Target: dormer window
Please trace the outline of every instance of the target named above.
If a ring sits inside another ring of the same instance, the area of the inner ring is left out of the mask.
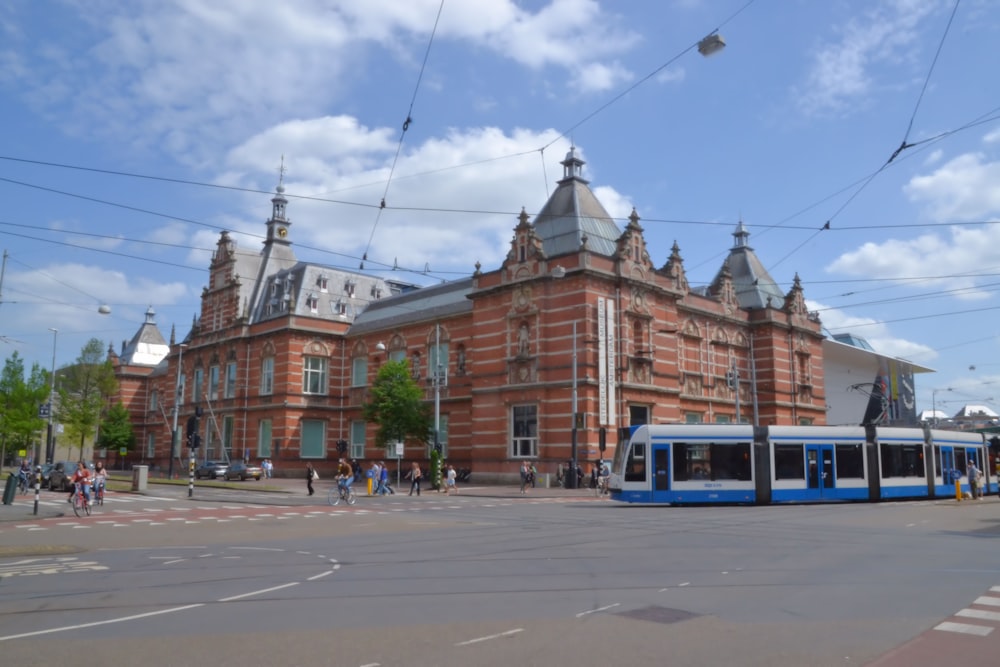
[[[371,296],[375,299],[380,299],[382,295],[382,288],[376,284],[373,284],[371,288]]]
[[[347,302],[342,299],[332,303],[333,313],[342,317],[346,317],[347,313]]]
[[[278,286],[277,282],[272,282],[270,286],[270,292],[272,297],[276,297],[278,292]]]
[[[322,273],[317,280],[317,284],[321,292],[328,292],[328,276]]]
[[[345,284],[345,292],[348,296],[353,298],[355,294],[356,282],[353,280],[348,280]]]
[[[319,301],[318,296],[314,294],[310,294],[307,298],[307,304],[309,308],[312,313],[318,313],[318,305]]]

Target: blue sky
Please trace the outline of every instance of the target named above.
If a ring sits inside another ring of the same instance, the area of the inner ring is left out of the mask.
[[[585,175],[612,215],[623,218],[637,208],[654,263],[662,266],[677,241],[692,285],[709,283],[733,242],[732,232],[741,218],[751,231],[750,244],[784,289],[797,274],[828,332],[862,335],[878,350],[937,370],[917,378],[918,410],[937,405],[951,413],[967,402],[1000,406],[1000,336],[996,284],[1000,255],[1000,8],[991,1],[863,0],[820,2],[812,0],[371,0],[214,0],[9,0],[0,6],[0,121],[5,129],[0,156],[0,246],[8,252],[0,312],[3,358],[15,351],[48,369],[55,339],[57,364],[70,363],[90,336],[118,347],[136,331],[150,305],[162,332],[184,334],[198,311],[210,256],[221,229],[229,230],[242,248],[259,248],[282,158],[296,253],[300,259],[331,265],[374,272],[398,266],[395,277],[421,284],[467,276],[477,263],[494,269],[506,253],[519,210],[538,211],[562,173],[560,163],[572,142],[586,161]],[[728,46],[707,59],[694,46],[716,28]],[[100,303],[111,304],[112,315],[97,314]]]

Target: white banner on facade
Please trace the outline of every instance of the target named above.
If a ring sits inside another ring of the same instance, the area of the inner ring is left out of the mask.
[[[602,425],[615,427],[617,422],[616,409],[617,398],[616,393],[617,366],[615,316],[615,305],[613,301],[607,300],[606,309],[607,362],[607,385],[606,394],[608,398],[608,421]]]
[[[602,427],[608,424],[608,414],[607,367],[606,326],[606,299],[598,296],[597,303],[598,345],[598,376],[599,398],[599,422]]]

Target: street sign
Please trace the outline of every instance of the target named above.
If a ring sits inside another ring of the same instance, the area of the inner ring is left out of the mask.
[[[125,447],[120,447],[119,452],[119,454],[124,456],[125,455],[127,454],[127,448]]]
[[[51,410],[51,403],[46,403],[39,406],[38,417],[41,418],[46,419],[50,416]]]
[[[404,442],[395,442],[395,458],[402,458],[404,455]]]

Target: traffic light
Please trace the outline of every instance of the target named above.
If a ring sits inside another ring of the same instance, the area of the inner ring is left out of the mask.
[[[606,451],[607,443],[607,431],[606,427],[600,427],[599,432],[599,449],[602,453]]]
[[[338,453],[343,454],[347,452],[348,444],[345,440],[341,439],[336,442],[336,446]]]
[[[202,440],[201,436],[195,432],[192,437],[190,441],[189,445],[191,449],[196,449],[200,448]]]

